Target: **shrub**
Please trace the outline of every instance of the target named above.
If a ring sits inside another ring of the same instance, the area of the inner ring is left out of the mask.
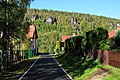
[[[86,45],[85,46],[87,50],[95,49],[99,49],[100,48],[100,44],[102,43],[103,44],[105,45],[105,42],[102,40],[106,40],[108,37],[108,31],[106,29],[100,28],[96,28],[96,30],[92,30],[88,32],[86,32]],[[101,43],[100,43],[100,42],[101,42]]]
[[[96,31],[96,37],[97,35],[96,40],[96,48],[100,48],[100,45],[101,43],[105,45],[106,42],[106,48],[108,48],[107,43],[108,40],[106,40],[108,37],[108,31],[105,29],[101,28],[97,28]]]
[[[89,48],[88,46],[88,48],[92,49],[96,48],[97,40],[97,38],[96,31],[90,30],[92,31],[90,31],[86,34],[88,43]]]
[[[69,39],[66,40],[64,44],[65,53],[67,53],[73,56],[78,56],[82,54],[80,53],[82,49],[81,50],[82,37],[80,36],[76,36],[74,37],[73,37]]]
[[[56,41],[56,45],[55,49],[57,53],[60,51],[60,41]]]
[[[117,30],[115,35],[115,39],[120,39],[120,30]]]
[[[106,29],[102,28],[97,28],[96,31],[98,41],[100,41],[108,38],[108,31]]]
[[[117,30],[115,35],[115,39],[114,37],[115,40],[115,43],[117,47],[120,47],[120,30]]]
[[[105,50],[110,50],[111,49],[111,45],[112,41],[111,39],[105,39],[107,40],[103,40],[99,43],[100,45],[100,49]]]

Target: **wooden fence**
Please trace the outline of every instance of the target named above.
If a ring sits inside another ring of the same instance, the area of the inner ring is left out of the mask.
[[[90,57],[93,58],[98,58],[102,61],[101,62],[107,65],[115,66],[116,67],[120,67],[120,52],[114,51],[100,50],[92,50],[90,53]]]

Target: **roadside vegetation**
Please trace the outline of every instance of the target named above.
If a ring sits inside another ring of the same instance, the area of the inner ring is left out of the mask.
[[[106,80],[118,80],[120,79],[120,75],[119,74],[120,68],[113,67],[108,65],[104,65],[101,60],[97,56],[97,54],[92,57],[91,58],[91,54],[90,54],[92,50],[98,50],[96,49],[107,50],[111,50],[118,49],[120,45],[117,41],[119,41],[120,39],[120,38],[117,38],[117,35],[120,33],[116,33],[115,37],[111,39],[108,38],[108,31],[102,28],[97,28],[94,30],[92,30],[83,34],[86,34],[82,36],[78,36],[72,37],[68,39],[64,42],[64,51],[61,55],[61,51],[56,57],[57,60],[66,71],[72,76],[74,80]],[[113,44],[112,46],[113,42],[115,42],[114,45]]]
[[[18,63],[15,64],[11,67],[12,68],[7,71],[4,71],[0,73],[0,79],[3,80],[18,80],[22,75],[32,64],[37,58],[38,57],[35,57],[28,59]]]
[[[4,64],[5,69],[6,71],[8,67],[12,67],[9,70],[5,72],[0,69],[1,70],[0,75],[0,80],[9,79],[15,80],[13,79],[18,79],[19,76],[24,73],[25,70],[33,63],[34,59],[25,61],[15,64],[13,60],[13,54],[17,60],[19,56],[15,56],[20,54],[19,52],[15,53],[14,52],[19,49],[18,48],[22,51],[23,50],[29,50],[31,45],[31,41],[28,39],[26,35],[30,24],[35,24],[37,28],[38,36],[37,46],[39,50],[37,51],[44,53],[56,53],[61,56],[56,57],[56,58],[62,66],[62,67],[66,69],[66,70],[75,80],[84,79],[88,79],[92,78],[97,75],[95,74],[100,71],[100,73],[105,73],[106,79],[120,79],[118,74],[119,68],[109,67],[111,66],[102,65],[98,59],[91,59],[89,55],[89,51],[93,49],[112,50],[112,49],[117,50],[119,50],[120,45],[117,43],[120,43],[119,41],[120,37],[119,35],[120,31],[117,32],[115,37],[112,39],[108,39],[108,32],[116,28],[116,23],[120,23],[120,19],[109,18],[102,16],[98,16],[80,13],[74,13],[58,11],[48,10],[29,9],[28,7],[30,2],[35,0],[26,0],[28,1],[21,0],[24,2],[20,2],[20,4],[17,4],[16,0],[13,0],[13,4],[11,0],[8,2],[4,1],[3,4],[7,4],[13,5],[13,7],[9,6],[6,8],[6,12],[5,14],[4,5],[0,8],[1,12],[0,13],[0,19],[1,17],[0,23],[1,27],[0,28],[0,32],[3,33],[3,37],[0,36],[0,50],[4,50],[3,54],[4,53],[8,53],[9,55],[6,54],[2,59],[2,55],[3,57],[2,51],[0,57],[0,62],[1,60],[0,66]],[[71,39],[66,40],[64,44],[64,48],[65,52],[64,53],[60,53],[61,49],[61,44],[62,40],[61,39],[62,35],[68,35],[72,36],[73,34],[74,33],[75,33],[77,37],[69,38]],[[56,19],[56,23],[49,23],[46,21],[52,18]],[[76,24],[74,26],[73,23],[75,22],[71,22],[71,18],[75,17]],[[34,21],[31,20],[33,15],[37,16]],[[109,45],[114,41],[115,44],[113,46]],[[20,44],[20,48],[18,47]],[[2,60],[3,58],[3,62],[2,64]],[[28,64],[27,66],[24,64]],[[7,19],[6,17],[7,14]]]
[[[109,32],[114,29],[116,28],[116,24],[119,23],[120,23],[120,20],[102,16],[91,15],[87,14],[79,13],[72,12],[74,13],[69,12],[57,11],[42,9],[43,10],[35,9],[28,9],[26,14],[25,15],[24,20],[25,24],[27,24],[29,23],[32,16],[36,16],[35,19],[36,19],[33,23],[37,26],[38,38],[38,47],[39,51],[44,52],[49,52],[54,51],[55,46],[56,48],[56,43],[58,40],[61,44],[61,38],[63,35],[67,35],[72,36],[73,34],[74,33],[79,36],[84,36],[86,32],[88,32],[92,30],[96,30],[96,28],[102,28],[108,31]],[[51,21],[51,23],[45,22],[50,19],[52,18],[54,18],[56,19],[56,23],[52,23]],[[70,20],[74,17],[76,25],[73,25],[73,22]]]
[[[87,56],[85,60],[83,57],[81,59],[78,55],[78,57],[74,57],[70,55],[66,54],[67,55],[63,54],[60,54],[62,55],[58,55],[54,56],[57,60],[60,65],[70,74],[73,79],[74,80],[100,80],[98,79],[103,80],[119,80],[120,78],[120,74],[119,76],[120,72],[120,68],[118,68],[107,65],[102,64],[99,59],[93,59],[88,56]]]

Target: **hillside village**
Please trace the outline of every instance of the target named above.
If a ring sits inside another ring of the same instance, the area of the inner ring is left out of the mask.
[[[115,29],[116,29],[118,23],[120,23],[120,21],[118,19],[114,19],[101,16],[96,16],[87,14],[77,13],[72,13],[59,11],[45,10],[32,9],[28,9],[28,10],[25,17],[25,19],[26,23],[29,19],[34,20],[35,20],[34,23],[36,24],[38,33],[38,40],[41,39],[42,42],[43,41],[45,40],[42,40],[43,39],[42,35],[45,35],[44,38],[48,36],[49,36],[49,34],[59,35],[57,37],[55,36],[52,38],[51,39],[53,40],[50,40],[48,37],[46,41],[49,41],[47,42],[43,42],[39,43],[42,45],[43,44],[48,44],[46,45],[49,46],[49,48],[49,49],[46,50],[50,50],[50,46],[51,42],[52,41],[54,40],[55,41],[57,38],[61,41],[62,36],[67,36],[80,35],[80,36],[84,35],[84,33],[89,31],[92,30],[97,29],[95,28],[100,27],[108,30],[108,32],[110,32]],[[41,47],[42,49],[40,50],[43,50],[43,47]],[[54,42],[52,42],[54,43],[56,42]],[[50,43],[50,44],[49,44],[47,43]],[[48,48],[47,46],[46,49],[47,48]],[[43,34],[44,33],[46,34]]]
[[[20,29],[21,34],[19,36],[16,32],[12,38],[7,36],[9,39],[7,40],[6,38],[7,43],[5,44],[13,46],[6,47],[9,49],[10,55],[5,55],[3,60],[4,64],[5,65],[0,64],[5,68],[2,68],[7,70],[7,69],[11,67],[14,63],[17,64],[24,61],[36,56],[42,53],[49,53],[54,56],[61,65],[62,63],[62,67],[75,79],[81,79],[84,75],[86,78],[84,79],[95,79],[97,75],[94,74],[96,73],[100,74],[99,77],[103,78],[112,74],[113,72],[114,71],[110,70],[111,68],[106,68],[106,65],[114,66],[112,68],[113,70],[115,66],[115,70],[120,67],[120,61],[119,57],[120,57],[119,51],[120,47],[120,24],[120,20],[118,19],[110,18],[102,16],[99,16],[87,14],[72,12],[55,11],[51,10],[47,10],[43,9],[44,10],[34,9],[27,9],[27,14],[26,12],[22,23],[22,25],[23,29]],[[3,31],[0,31],[0,55],[2,56],[2,49]],[[0,57],[0,61],[2,58],[4,57]],[[75,74],[77,70],[77,74],[75,76]],[[10,38],[10,44],[8,40],[9,40]],[[109,71],[111,71],[111,72],[109,75]],[[116,78],[119,79],[119,76]],[[96,69],[95,71],[92,69]],[[89,74],[93,72],[93,74]],[[102,65],[106,64],[105,66]],[[88,77],[85,76],[87,75]]]

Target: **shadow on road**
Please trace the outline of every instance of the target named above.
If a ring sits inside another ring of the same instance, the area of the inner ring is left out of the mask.
[[[24,80],[70,80],[70,79],[65,73],[57,64],[53,58],[49,55],[48,56],[49,52],[48,54],[44,53],[46,54],[40,53],[41,54],[39,59],[38,60],[28,73],[21,79]]]
[[[49,55],[51,53],[45,53],[39,52],[38,55]]]

